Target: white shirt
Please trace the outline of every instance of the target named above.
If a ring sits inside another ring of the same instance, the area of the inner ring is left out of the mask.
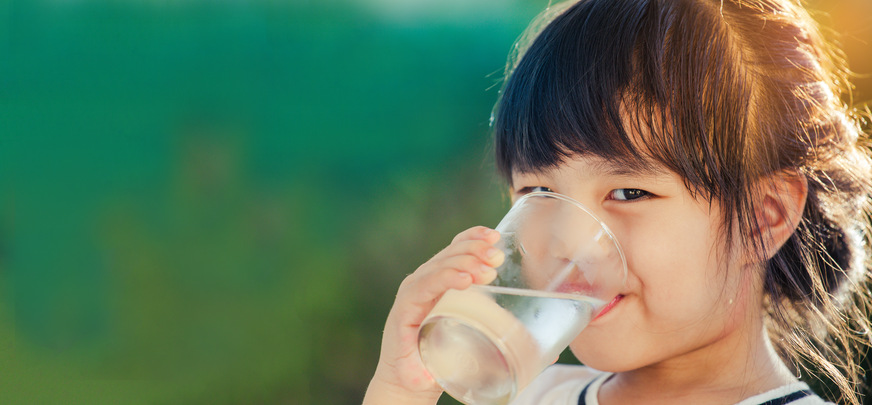
[[[586,386],[584,405],[598,405],[598,392],[601,385],[612,374],[595,370],[588,367],[556,364],[548,368],[539,376],[512,401],[510,405],[579,405],[579,397]],[[801,382],[786,385],[746,399],[734,405],[760,405],[798,391],[809,390],[808,385]],[[792,401],[778,403],[794,405],[814,405],[829,404],[816,395],[812,394]]]

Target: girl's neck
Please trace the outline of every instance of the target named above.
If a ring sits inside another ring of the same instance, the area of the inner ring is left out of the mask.
[[[604,405],[631,403],[641,404],[678,403],[713,404],[732,404],[754,395],[797,381],[777,355],[770,343],[761,320],[749,333],[733,333],[714,343],[677,357],[635,370],[617,373],[604,383],[599,392],[600,403]]]

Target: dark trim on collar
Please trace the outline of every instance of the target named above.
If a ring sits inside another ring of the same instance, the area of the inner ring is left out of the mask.
[[[799,390],[781,397],[770,400],[759,405],[783,405],[788,404],[802,398],[809,396],[814,394],[809,390]]]
[[[805,397],[813,395],[813,393],[809,390],[800,390],[759,404],[760,405],[785,405]],[[586,394],[589,388],[596,379],[594,379],[586,385],[579,395],[578,401],[578,405],[586,405]]]
[[[597,378],[595,378],[589,382],[584,388],[581,392],[578,399],[578,405],[586,405],[586,399],[585,401],[586,394],[590,386],[595,382]]]

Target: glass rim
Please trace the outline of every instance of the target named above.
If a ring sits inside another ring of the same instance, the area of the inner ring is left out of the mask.
[[[566,195],[554,192],[546,191],[534,191],[526,194],[520,198],[513,204],[510,210],[524,201],[535,197],[550,198],[558,199],[571,204],[580,209],[596,221],[613,243],[620,257],[623,269],[624,283],[626,279],[628,273],[628,269],[625,255],[619,241],[609,227],[600,218],[584,205],[578,201]]]

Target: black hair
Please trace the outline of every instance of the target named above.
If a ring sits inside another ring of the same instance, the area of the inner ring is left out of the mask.
[[[513,172],[534,172],[553,168],[572,156],[595,155],[635,167],[659,164],[681,176],[690,192],[721,204],[726,238],[736,226],[742,235],[750,235],[757,226],[754,210],[760,180],[783,171],[806,177],[808,196],[800,224],[784,246],[767,263],[763,276],[769,336],[783,358],[794,364],[814,364],[839,386],[844,401],[859,403],[853,388],[860,376],[855,353],[869,343],[870,324],[866,317],[870,204],[872,169],[867,138],[861,129],[857,112],[844,105],[840,97],[850,91],[846,67],[839,51],[824,40],[816,23],[800,5],[788,0],[580,0],[551,7],[519,42],[506,70],[507,78],[492,117],[497,170],[510,183]],[[763,241],[743,237],[743,243],[764,250]]]

